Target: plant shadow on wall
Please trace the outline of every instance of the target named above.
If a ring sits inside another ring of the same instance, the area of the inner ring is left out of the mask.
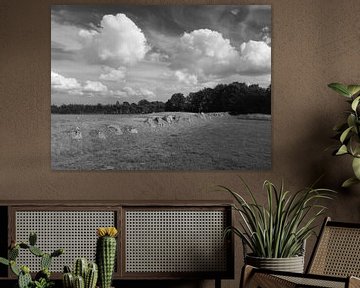
[[[245,263],[256,267],[275,270],[303,273],[304,267],[304,249],[306,241],[311,235],[315,234],[318,224],[318,220],[324,215],[327,208],[322,203],[333,198],[335,191],[323,188],[314,188],[314,185],[301,189],[294,193],[285,189],[283,182],[278,189],[271,181],[266,180],[263,185],[267,196],[267,201],[264,205],[257,199],[252,191],[242,178],[240,178],[244,186],[245,193],[239,193],[224,186],[218,186],[221,190],[229,193],[234,197],[235,201],[233,208],[238,214],[239,218],[238,227],[234,226],[228,228],[225,234],[229,233],[233,233],[242,240],[244,248],[248,248],[252,252],[247,254],[245,249],[244,249]],[[244,194],[250,197],[250,201],[245,200]]]

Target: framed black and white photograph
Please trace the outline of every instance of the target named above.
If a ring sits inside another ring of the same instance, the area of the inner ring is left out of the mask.
[[[52,5],[51,10],[51,167],[55,170],[262,170],[271,169],[271,6],[266,5],[60,5]]]

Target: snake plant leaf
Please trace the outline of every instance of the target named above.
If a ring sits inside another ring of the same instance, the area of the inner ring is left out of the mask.
[[[348,149],[347,149],[346,145],[342,145],[337,151],[335,155],[340,156],[338,155],[343,155],[348,153]]]
[[[329,194],[335,191],[330,190],[309,188],[302,189],[293,194],[285,190],[282,183],[280,190],[269,181],[265,181],[263,186],[267,193],[267,202],[264,206],[250,197],[251,202],[247,202],[241,195],[225,187],[221,187],[233,196],[237,202],[234,206],[235,211],[239,212],[240,216],[240,228],[233,227],[226,230],[242,238],[244,244],[249,247],[255,256],[276,258],[283,257],[291,257],[296,255],[300,255],[304,240],[308,238],[313,231],[314,227],[313,222],[320,215],[323,210],[323,206],[319,206],[315,203],[318,200],[331,198]],[[305,220],[311,216],[307,213],[311,210],[315,212],[315,216],[309,220]],[[254,195],[246,185],[245,193]]]
[[[341,143],[345,143],[344,142],[346,139],[349,133],[352,129],[353,127],[351,126],[349,127],[341,134],[340,139]]]
[[[357,95],[356,94],[360,93],[360,85],[348,85],[347,88],[348,92],[352,95],[351,96]]]
[[[354,173],[356,177],[356,178],[360,180],[360,158],[354,157],[352,162],[352,166]]]
[[[341,95],[349,98],[351,97],[351,93],[348,91],[348,87],[346,85],[339,83],[332,83],[327,86],[332,89],[337,92],[337,93]]]
[[[356,110],[359,104],[360,98],[360,96],[356,97],[352,102],[351,107],[353,111],[357,111]]]
[[[345,188],[347,188],[353,185],[358,184],[360,183],[360,180],[355,177],[352,177],[348,179],[342,183],[342,187]]]

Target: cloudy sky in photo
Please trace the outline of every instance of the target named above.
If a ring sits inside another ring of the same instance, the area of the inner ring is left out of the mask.
[[[165,102],[175,93],[182,93],[186,96],[191,92],[195,92],[205,87],[213,87],[221,83],[244,82],[248,84],[258,84],[265,87],[269,85],[271,80],[271,6],[267,5],[181,5],[161,6],[125,5],[108,6],[74,5],[68,6],[56,5],[51,8],[51,102],[56,105],[73,103],[90,104],[113,104],[117,101],[135,103],[142,99]]]

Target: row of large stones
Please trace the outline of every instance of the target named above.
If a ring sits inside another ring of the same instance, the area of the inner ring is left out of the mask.
[[[119,136],[125,134],[138,134],[138,129],[133,127],[121,127],[115,124],[109,124],[103,131],[95,130],[91,130],[89,134],[92,138],[106,139],[107,136],[114,135]],[[161,127],[171,125],[180,121],[180,116],[176,115],[165,115],[163,116],[155,116],[149,117],[143,122],[152,128]],[[225,115],[222,113],[215,113],[207,114],[203,113],[199,113],[186,117],[182,117],[184,121],[190,122],[194,119],[198,118],[203,119],[210,119],[213,117],[221,117]],[[81,140],[83,137],[81,130],[78,126],[74,130],[70,131],[70,135],[72,139],[77,140]]]

